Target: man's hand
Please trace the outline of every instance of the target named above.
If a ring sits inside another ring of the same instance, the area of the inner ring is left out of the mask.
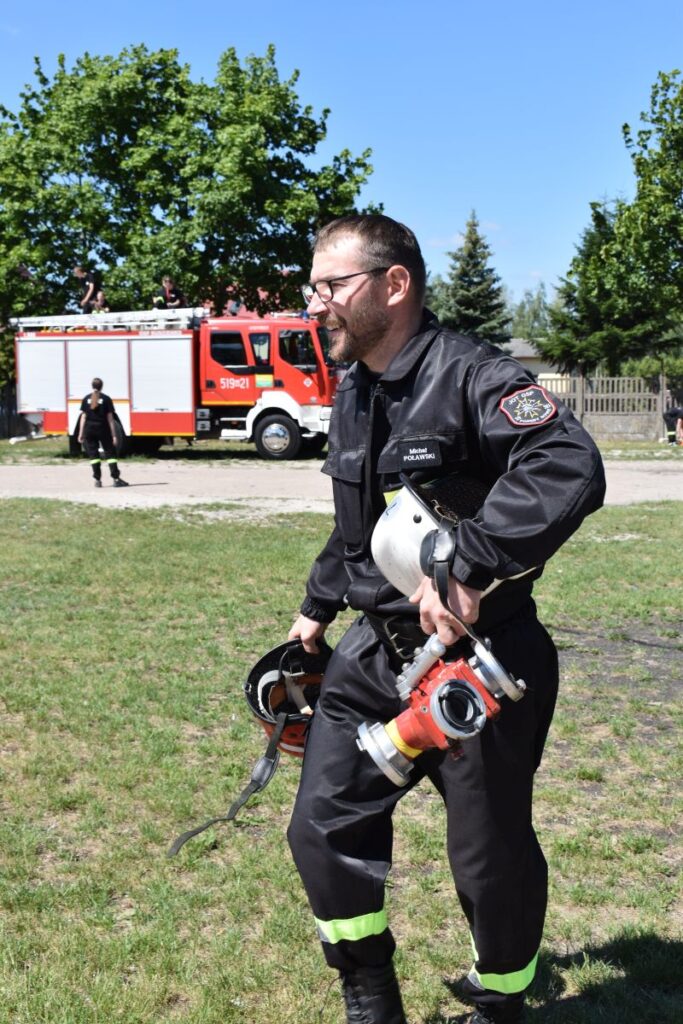
[[[324,634],[329,623],[321,623],[314,620],[310,619],[303,615],[299,615],[289,632],[288,640],[300,639],[306,652],[311,653],[319,653],[317,642]]]
[[[425,576],[418,588],[408,599],[414,604],[419,604],[421,628],[428,636],[436,632],[441,642],[449,646],[466,634],[462,626],[448,610],[443,606],[431,580]],[[479,613],[479,608],[482,592],[460,583],[453,577],[449,578],[449,602],[453,610],[462,621],[468,624],[476,623]]]

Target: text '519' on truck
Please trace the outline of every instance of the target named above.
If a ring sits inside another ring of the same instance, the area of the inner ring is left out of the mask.
[[[173,310],[16,318],[11,323],[16,329],[17,411],[45,433],[69,435],[72,452],[80,451],[75,435],[83,396],[90,391],[93,377],[100,377],[117,410],[120,454],[127,450],[154,452],[168,438],[212,438],[253,441],[262,457],[281,460],[295,458],[302,450],[319,451],[325,446],[339,371],[329,359],[327,334],[318,323],[287,314],[270,314],[262,318],[210,317],[204,309]]]

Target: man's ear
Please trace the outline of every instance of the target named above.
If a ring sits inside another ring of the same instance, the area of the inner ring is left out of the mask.
[[[388,300],[389,306],[403,302],[407,297],[410,289],[411,279],[409,271],[401,265],[397,264],[390,267],[386,273],[386,279],[389,293]]]

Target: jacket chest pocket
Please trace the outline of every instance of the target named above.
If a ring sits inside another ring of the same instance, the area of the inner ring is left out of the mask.
[[[468,461],[468,450],[466,434],[463,429],[456,428],[409,436],[392,436],[379,455],[377,470],[384,477],[397,479],[399,474],[417,472],[425,479],[431,473],[436,477],[462,469]]]
[[[365,457],[365,447],[330,451],[321,470],[332,478],[335,507],[336,524],[348,549],[357,550],[363,546],[363,529],[362,486]]]

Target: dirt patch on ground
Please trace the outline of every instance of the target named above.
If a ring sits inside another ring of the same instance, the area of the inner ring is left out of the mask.
[[[611,686],[630,698],[651,703],[653,707],[672,704],[680,699],[680,668],[683,649],[683,633],[669,624],[644,628],[641,623],[624,624],[619,630],[590,632],[558,626],[552,628],[553,638],[560,651],[560,660],[565,673],[575,677],[582,677],[591,685]]]
[[[122,473],[130,487],[115,489],[106,475],[102,489],[94,489],[88,463],[65,461],[63,465],[22,463],[0,466],[0,499],[22,497],[45,498],[119,508],[126,507],[147,508],[164,506],[230,504],[230,508],[220,510],[221,516],[238,518],[249,515],[256,509],[260,514],[278,512],[332,512],[332,488],[330,478],[321,472],[320,460],[271,463],[256,459],[230,459],[206,463],[159,460],[121,462]],[[683,500],[683,469],[675,462],[626,462],[606,461],[607,485],[606,505],[620,505],[650,501]]]

